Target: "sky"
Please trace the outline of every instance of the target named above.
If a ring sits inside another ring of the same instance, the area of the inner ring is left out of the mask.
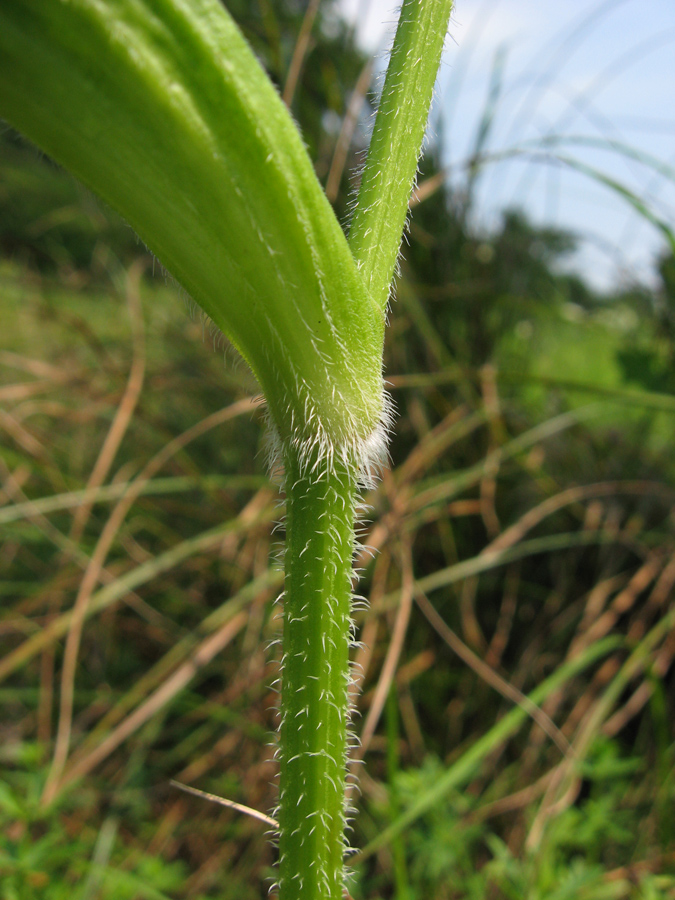
[[[581,246],[567,267],[582,273],[593,286],[603,291],[639,280],[653,283],[656,258],[665,251],[666,241],[660,229],[638,212],[620,191],[628,191],[649,209],[650,215],[675,229],[675,0],[459,0],[455,1],[430,123],[430,133],[441,143],[442,157],[452,187],[461,188],[493,76],[500,90],[485,151],[494,158],[484,168],[476,189],[474,229],[487,234],[497,226],[504,208],[521,208],[535,224],[557,226],[577,233]],[[386,44],[392,40],[397,8],[390,0],[339,0],[344,15],[354,24],[361,44],[386,62]],[[613,181],[621,188],[609,187],[602,179]]]

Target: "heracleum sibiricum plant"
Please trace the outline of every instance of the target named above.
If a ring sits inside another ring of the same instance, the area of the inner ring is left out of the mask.
[[[317,180],[299,134],[284,104],[219,0],[2,0],[0,7],[0,114],[118,210],[151,250],[244,356],[261,385],[284,476],[286,528],[282,688],[279,745],[279,900],[340,900],[344,886],[345,778],[347,748],[350,621],[355,511],[359,487],[380,463],[385,449],[389,413],[381,373],[386,306],[453,0],[404,0],[348,240],[345,236]]]

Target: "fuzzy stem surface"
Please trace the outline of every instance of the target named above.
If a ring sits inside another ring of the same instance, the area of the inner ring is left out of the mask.
[[[349,467],[334,468],[321,461],[314,470],[292,453],[286,453],[286,531],[283,657],[280,744],[279,841],[279,900],[342,900],[344,873],[345,786],[348,718],[349,650],[351,635],[350,616],[356,475]]]
[[[381,309],[386,308],[407,214],[409,199],[416,172],[453,0],[404,0],[360,187],[357,205],[350,230],[349,244],[369,293]]]

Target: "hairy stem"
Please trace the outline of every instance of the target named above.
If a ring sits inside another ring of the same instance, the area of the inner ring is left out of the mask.
[[[1,0],[0,5],[0,112],[122,213],[148,245],[242,353],[258,378],[283,449],[287,496],[287,534],[279,797],[280,900],[342,900],[344,879],[345,775],[347,750],[350,618],[354,514],[359,470],[378,456],[387,413],[381,374],[384,314],[452,0],[405,0],[348,245],[317,180],[297,130],[274,89],[219,0]]]
[[[343,888],[346,753],[347,747],[350,622],[350,608],[356,475],[346,467],[336,471],[326,466],[312,471],[289,452],[286,456],[286,574],[284,608],[283,665],[280,738],[279,851],[279,900],[341,900]]]
[[[453,0],[404,0],[358,196],[358,203],[350,230],[349,244],[371,296],[382,310],[387,303],[408,209],[409,198],[415,176]]]

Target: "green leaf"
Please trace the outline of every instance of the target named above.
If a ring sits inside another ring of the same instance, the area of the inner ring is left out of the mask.
[[[341,229],[316,178],[299,133],[274,88],[225,9],[215,0],[72,0],[52,3],[41,0],[4,0],[0,8],[0,113],[120,212],[160,260],[246,358],[262,386],[275,425],[284,440],[321,442],[338,450],[366,440],[380,420],[382,409],[381,355],[384,317],[367,293]]]

